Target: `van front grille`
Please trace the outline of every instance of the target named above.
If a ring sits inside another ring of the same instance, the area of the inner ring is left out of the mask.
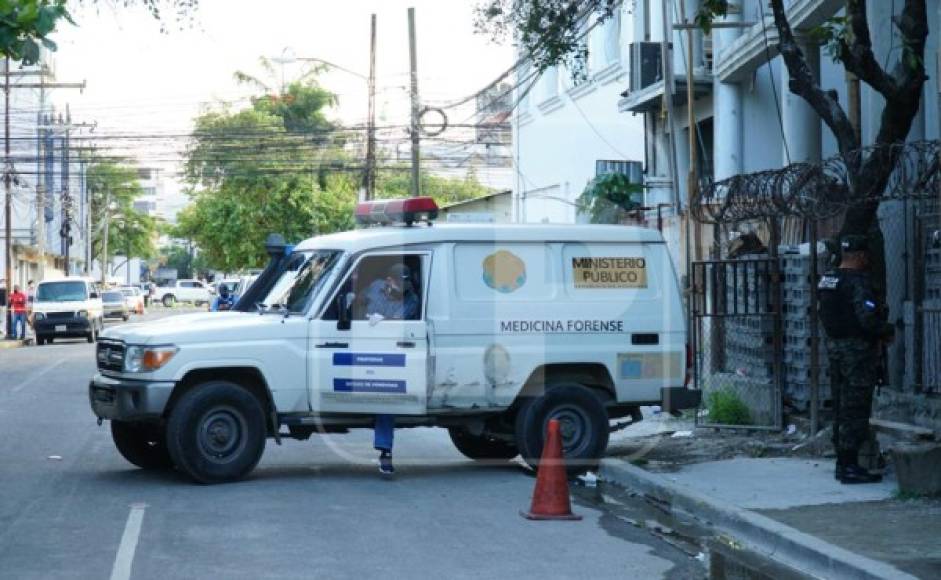
[[[125,348],[124,343],[99,340],[97,344],[96,355],[98,370],[123,371],[124,363]]]

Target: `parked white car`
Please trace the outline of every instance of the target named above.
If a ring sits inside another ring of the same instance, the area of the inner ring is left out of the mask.
[[[200,483],[238,480],[255,469],[269,437],[307,439],[313,434],[372,427],[375,414],[395,414],[397,427],[434,426],[447,428],[457,449],[474,460],[508,460],[519,455],[532,466],[539,462],[547,420],[559,419],[567,465],[575,471],[594,467],[607,447],[611,419],[629,416],[638,422],[642,405],[661,405],[668,413],[699,406],[699,392],[685,387],[689,363],[684,313],[675,272],[663,238],[656,230],[623,226],[450,225],[377,227],[307,239],[291,250],[270,242],[271,264],[248,290],[246,302],[231,312],[174,316],[159,321],[107,329],[97,349],[98,372],[89,384],[91,409],[99,419],[109,419],[116,448],[131,462],[143,468],[175,467]],[[404,201],[367,203],[356,212],[362,221],[414,223],[437,212],[427,197]],[[393,291],[401,292],[402,314],[372,310],[377,292],[394,301]]]
[[[163,303],[164,306],[169,307],[173,306],[177,302],[189,302],[198,306],[209,304],[211,300],[211,293],[208,286],[197,280],[178,280],[170,286],[159,286],[156,290],[155,299]]]
[[[144,314],[144,310],[145,306],[144,301],[144,295],[140,288],[133,286],[125,286],[118,289],[125,296],[125,302],[130,312],[137,314]]]

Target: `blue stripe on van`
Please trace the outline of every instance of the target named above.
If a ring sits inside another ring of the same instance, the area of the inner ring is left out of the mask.
[[[333,382],[335,392],[366,393],[406,393],[406,382],[399,380],[354,379],[349,379],[335,378]]]
[[[344,353],[333,353],[333,366],[362,366],[385,367],[406,367],[406,354],[381,354],[359,353]]]

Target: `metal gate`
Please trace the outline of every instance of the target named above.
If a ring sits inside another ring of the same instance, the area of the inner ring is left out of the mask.
[[[695,387],[703,392],[703,407],[697,415],[697,426],[780,430],[782,421],[782,371],[783,351],[781,275],[778,258],[752,256],[741,259],[691,262],[691,291],[688,305],[690,316],[690,339],[693,352],[693,375]]]
[[[915,391],[921,393],[941,394],[941,205],[936,202],[923,203],[916,214],[915,229],[916,250],[915,255],[915,322],[913,335],[914,343]]]

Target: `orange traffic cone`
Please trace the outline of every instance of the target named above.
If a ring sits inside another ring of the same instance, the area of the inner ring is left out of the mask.
[[[547,436],[537,474],[537,479],[530,510],[526,512],[520,512],[523,517],[533,520],[582,520],[581,516],[572,513],[569,494],[567,475],[564,464],[559,421],[552,418],[548,423]]]

